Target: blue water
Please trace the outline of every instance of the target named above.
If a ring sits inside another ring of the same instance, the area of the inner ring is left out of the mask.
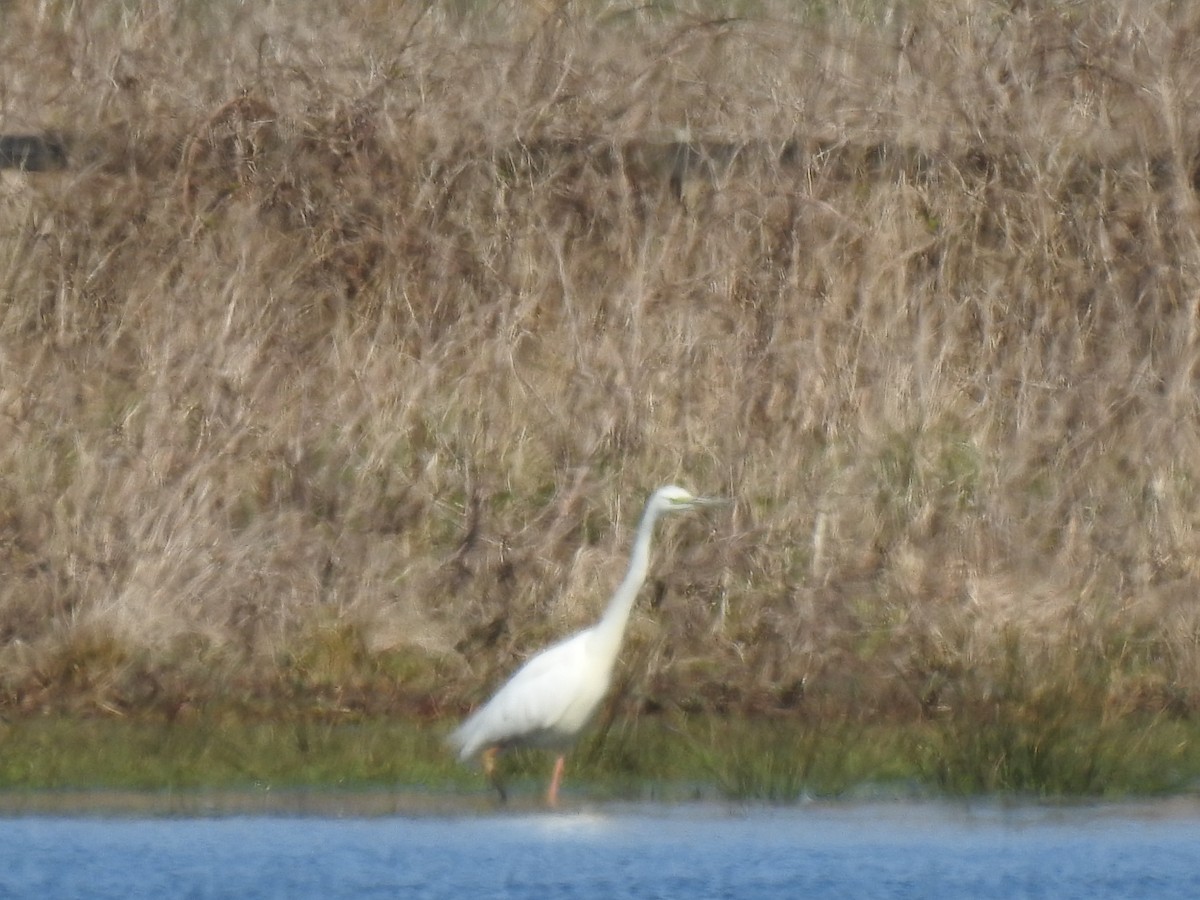
[[[0,897],[61,898],[217,897],[600,898],[1089,898],[1200,898],[1200,801],[1184,800],[1165,805],[1070,807],[923,804],[807,805],[785,808],[730,808],[714,806],[600,806],[583,811],[353,817],[255,815],[200,817],[22,815],[0,818]]]

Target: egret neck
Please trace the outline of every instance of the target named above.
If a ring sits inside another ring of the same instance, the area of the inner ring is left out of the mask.
[[[603,616],[594,628],[592,637],[598,658],[606,660],[610,667],[615,660],[621,644],[630,612],[648,572],[650,546],[656,521],[664,511],[664,507],[657,503],[651,503],[646,509],[639,524],[631,552],[629,568],[621,583],[614,594]]]

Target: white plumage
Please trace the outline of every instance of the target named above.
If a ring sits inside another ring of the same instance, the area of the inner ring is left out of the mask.
[[[673,484],[656,490],[647,503],[634,540],[629,568],[600,621],[533,656],[486,703],[478,709],[450,736],[463,762],[482,752],[485,771],[492,778],[497,753],[511,746],[562,748],[572,742],[589,721],[607,692],[632,606],[649,568],[649,550],[655,523],[662,514],[723,502],[696,496]],[[563,755],[558,755],[548,794],[548,802],[555,805],[564,762]],[[496,782],[503,798],[503,788]]]

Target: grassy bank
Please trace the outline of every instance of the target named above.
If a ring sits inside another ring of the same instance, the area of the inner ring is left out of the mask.
[[[974,796],[985,793],[1039,798],[1139,796],[1200,789],[1200,736],[1195,725],[1154,719],[1093,723],[1077,717],[1047,722],[1001,714],[981,726],[978,721],[888,725],[825,722],[820,727],[788,720],[658,717],[625,724],[586,740],[570,760],[567,794],[580,798],[687,800],[696,798],[788,802],[807,797]],[[0,804],[32,792],[82,790],[172,792],[308,789],[418,791],[431,798],[497,800],[480,772],[458,765],[447,753],[436,726],[385,719],[334,721],[294,718],[266,722],[214,714],[188,722],[47,718],[7,724],[0,733]],[[537,802],[549,778],[550,757],[523,751],[505,758],[502,774],[514,803]]]
[[[238,4],[0,5],[0,132],[52,134],[43,172],[4,172],[0,184],[0,711],[11,742],[67,722],[71,746],[123,721],[172,723],[154,738],[186,759],[214,710],[234,709],[247,758],[289,755],[254,743],[299,721],[417,722],[440,734],[535,648],[593,619],[620,575],[632,526],[650,489],[671,480],[735,503],[664,528],[606,722],[699,721],[712,772],[734,769],[744,722],[780,729],[800,758],[763,746],[761,765],[793,780],[815,735],[890,732],[895,760],[844,764],[964,790],[1105,791],[1109,778],[1154,790],[1187,781],[1200,699],[1200,393],[1200,144],[1195,99],[1200,12],[1170,1],[743,4],[734,16],[710,4],[295,2],[261,9]],[[453,781],[427,741],[394,726],[417,777]],[[313,772],[375,772],[332,746]],[[136,729],[113,746],[141,747]]]

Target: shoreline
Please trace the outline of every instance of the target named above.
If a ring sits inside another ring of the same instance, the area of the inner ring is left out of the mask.
[[[1040,732],[959,722],[881,723],[766,721],[760,718],[643,717],[590,732],[568,757],[566,788],[593,801],[662,800],[712,800],[790,804],[807,800],[883,797],[943,798],[992,797],[1085,800],[1184,795],[1200,790],[1200,724],[1181,721],[1144,720],[1095,723],[1082,712],[1076,721],[1050,723]],[[409,809],[446,804],[485,809],[495,805],[495,794],[477,767],[459,764],[443,743],[448,724],[378,718],[339,723],[297,718],[264,719],[214,715],[179,722],[58,716],[8,721],[0,730],[0,796],[0,809],[19,797],[130,796],[136,806],[154,797],[193,808],[265,804],[315,802],[334,795],[337,803],[358,793],[379,794],[371,802]],[[501,757],[501,771],[516,807],[541,801],[552,758],[536,750],[513,751]]]
[[[683,798],[684,791],[663,799],[595,799],[585,792],[565,796],[563,806],[550,810],[535,795],[498,803],[495,797],[409,787],[246,789],[202,789],[174,791],[100,789],[46,790],[0,790],[0,820],[29,817],[168,818],[227,818],[232,817],[369,819],[382,818],[417,818],[505,817],[535,815],[566,817],[589,814],[616,816],[702,816],[787,815],[802,811],[822,815],[870,810],[875,818],[919,811],[922,816],[964,818],[979,822],[1010,818],[1020,825],[1035,820],[1085,812],[1089,815],[1159,821],[1200,817],[1200,786],[1163,796],[1110,799],[991,796],[955,797],[890,791],[884,786],[867,795],[836,798],[803,798],[785,804],[706,797]]]

